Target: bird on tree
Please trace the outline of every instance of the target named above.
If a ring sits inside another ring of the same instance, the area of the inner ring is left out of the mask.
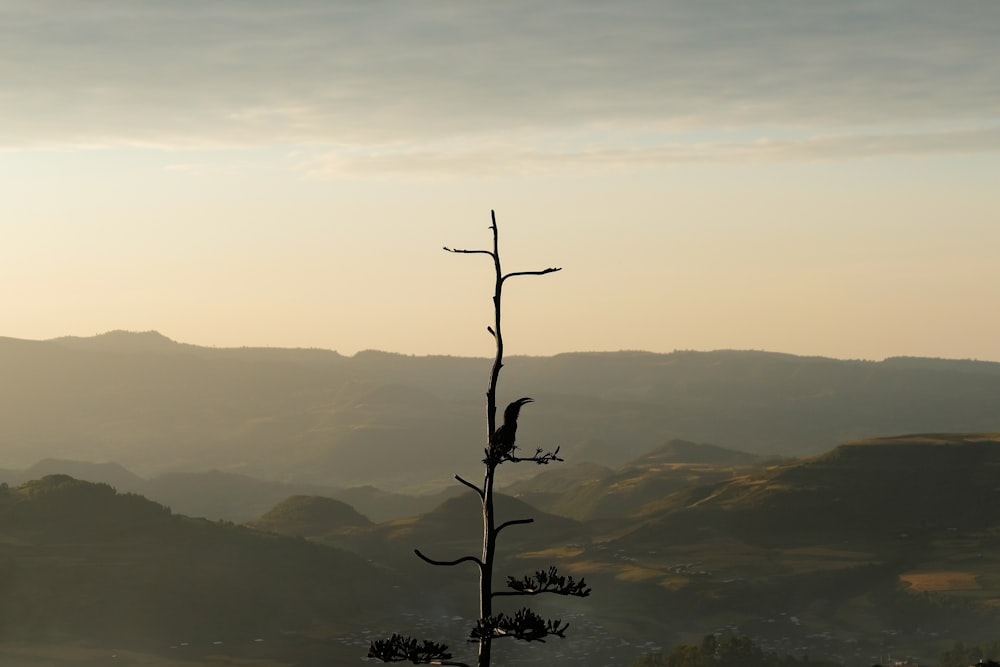
[[[515,447],[515,443],[518,417],[522,406],[535,400],[531,398],[523,397],[509,404],[505,409],[502,424],[494,433],[490,442],[490,453],[493,458],[498,461],[511,455]]]

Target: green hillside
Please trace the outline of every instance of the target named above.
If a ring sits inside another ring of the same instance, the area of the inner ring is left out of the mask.
[[[54,475],[0,491],[0,641],[45,643],[62,642],[162,651],[181,642],[191,646],[259,638],[268,645],[257,652],[262,655],[271,650],[293,653],[322,638],[356,631],[381,605],[388,604],[391,581],[361,558],[339,550],[299,540],[280,537],[229,524],[189,519],[136,495],[116,493],[111,487]],[[359,610],[358,599],[370,603]]]
[[[315,496],[293,496],[280,503],[256,520],[250,521],[246,525],[255,529],[293,537],[320,537],[347,528],[370,526],[372,522],[345,503],[328,498]]]

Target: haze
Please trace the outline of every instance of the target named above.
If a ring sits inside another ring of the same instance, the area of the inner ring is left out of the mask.
[[[903,0],[821,3],[626,2],[382,3],[225,1],[197,2],[7,0],[0,9],[0,298],[3,336],[39,339],[123,329],[160,331],[176,340],[211,346],[322,347],[349,354],[368,347],[412,354],[490,355],[490,267],[483,257],[449,256],[440,247],[486,248],[490,209],[496,209],[508,271],[563,266],[562,273],[510,284],[505,315],[510,353],[544,355],[573,350],[763,349],[851,358],[903,355],[1000,359],[1000,225],[1000,7],[994,3]]]

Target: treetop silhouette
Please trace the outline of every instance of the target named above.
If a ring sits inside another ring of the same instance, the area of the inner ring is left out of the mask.
[[[482,505],[483,523],[483,547],[480,555],[466,555],[450,560],[434,559],[415,549],[416,555],[430,565],[447,567],[467,563],[475,564],[479,573],[479,614],[475,625],[470,631],[468,641],[479,645],[477,667],[490,667],[493,640],[506,638],[543,642],[549,636],[564,637],[569,624],[559,619],[544,619],[526,606],[510,614],[493,612],[493,601],[500,597],[524,597],[546,594],[586,597],[591,593],[584,580],[562,575],[555,566],[521,577],[507,576],[507,590],[494,591],[493,580],[498,535],[507,527],[533,523],[533,518],[518,518],[498,523],[494,507],[494,484],[498,466],[507,463],[533,462],[540,465],[561,460],[558,446],[550,452],[537,447],[531,455],[520,456],[516,439],[521,409],[534,398],[524,397],[511,402],[504,411],[502,424],[497,425],[497,388],[503,363],[504,343],[502,324],[502,289],[508,279],[521,276],[539,276],[560,271],[559,268],[503,273],[495,212],[491,211],[492,250],[443,249],[453,254],[482,254],[491,257],[495,268],[494,303],[494,322],[486,330],[495,339],[496,350],[486,395],[487,426],[484,450],[484,478],[481,486],[456,475],[456,480],[476,493]],[[470,667],[467,663],[455,661],[447,645],[393,633],[389,638],[372,641],[368,656],[387,662],[409,661],[415,664],[435,664]]]

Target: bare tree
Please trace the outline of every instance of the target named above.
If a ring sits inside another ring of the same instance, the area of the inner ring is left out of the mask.
[[[507,520],[498,525],[494,507],[494,485],[498,467],[502,464],[528,462],[543,464],[561,460],[558,447],[551,452],[537,448],[532,455],[521,456],[516,445],[517,422],[522,406],[534,400],[526,397],[510,403],[505,410],[503,423],[498,427],[496,395],[501,370],[503,366],[504,344],[502,325],[502,289],[508,279],[521,276],[540,276],[562,270],[558,268],[506,273],[502,269],[495,212],[491,211],[492,250],[443,249],[458,254],[482,254],[491,258],[495,266],[494,323],[486,329],[495,340],[496,352],[486,395],[487,434],[483,462],[485,467],[483,483],[479,486],[456,475],[458,481],[476,493],[482,505],[483,534],[481,555],[467,555],[451,560],[434,560],[415,548],[416,555],[431,565],[447,567],[473,562],[479,573],[479,617],[469,636],[469,641],[479,645],[477,667],[489,667],[493,639],[509,638],[530,641],[543,641],[550,636],[564,637],[568,624],[558,619],[544,619],[526,606],[513,614],[493,613],[494,598],[508,596],[532,596],[546,593],[567,596],[586,597],[591,593],[584,580],[561,575],[555,566],[521,578],[507,577],[507,590],[495,591],[493,587],[494,567],[499,533],[510,526],[533,523],[531,517]],[[467,663],[454,661],[447,645],[395,634],[390,637],[372,642],[367,656],[387,662],[409,661],[415,664],[431,664],[469,667]]]

